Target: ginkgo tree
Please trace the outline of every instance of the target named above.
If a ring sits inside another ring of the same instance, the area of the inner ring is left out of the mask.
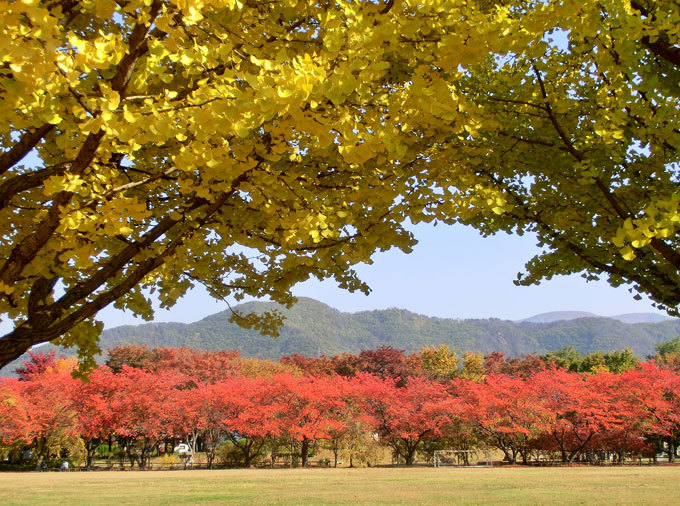
[[[535,232],[546,252],[530,262],[523,284],[570,272],[606,273],[613,284],[629,283],[673,312],[680,301],[676,236],[678,119],[678,5],[672,1],[534,1],[404,0],[336,2],[313,0],[249,1],[231,0],[0,0],[0,59],[0,315],[14,326],[0,341],[0,366],[43,340],[77,347],[85,360],[97,352],[97,312],[110,303],[151,319],[151,292],[168,308],[194,284],[203,284],[215,298],[267,297],[287,305],[293,301],[289,288],[308,277],[334,278],[343,289],[368,291],[351,268],[394,246],[408,252],[415,241],[402,224],[434,219],[471,224],[486,234],[502,231]],[[237,322],[275,334],[278,316],[235,315]]]
[[[428,40],[433,31],[451,40],[439,52],[448,55],[451,69],[480,51],[465,49],[463,32],[473,30],[476,8],[455,0],[423,4],[360,2],[196,0],[3,0],[0,4],[0,46],[4,48],[0,63],[0,312],[14,323],[13,330],[0,339],[0,366],[39,342],[53,341],[66,346],[78,345],[82,358],[93,356],[101,326],[95,319],[97,311],[112,303],[146,318],[153,317],[148,293],[155,291],[163,306],[170,306],[197,282],[216,297],[266,296],[283,303],[291,303],[290,286],[309,277],[334,278],[343,289],[368,291],[351,266],[369,261],[373,252],[396,246],[407,252],[415,241],[402,226],[405,220],[432,219],[422,212],[435,199],[442,182],[437,170],[428,170],[428,152],[421,144],[426,132],[448,131],[457,122],[459,98],[431,63],[437,44]],[[276,333],[277,315],[235,315],[239,323]]]
[[[558,275],[582,272],[587,279],[606,278],[613,286],[628,285],[637,298],[647,295],[658,306],[677,316],[680,302],[679,184],[680,156],[680,4],[674,0],[514,1],[504,2],[506,29],[499,35],[508,50],[494,53],[485,62],[470,66],[465,75],[451,78],[472,107],[461,113],[468,119],[462,123],[477,126],[468,136],[450,135],[441,145],[441,154],[461,177],[451,177],[455,183],[446,214],[489,235],[500,231],[536,234],[542,251],[529,261],[516,283],[527,286]]]

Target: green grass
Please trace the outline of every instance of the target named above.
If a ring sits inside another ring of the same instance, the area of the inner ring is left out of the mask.
[[[519,505],[542,504],[610,504],[623,505],[656,504],[663,505],[680,504],[678,482],[680,467],[646,467],[608,468],[559,468],[434,469],[430,468],[364,469],[223,470],[41,473],[0,473],[0,505],[45,504],[272,504],[283,505],[306,504],[391,504],[512,504]]]

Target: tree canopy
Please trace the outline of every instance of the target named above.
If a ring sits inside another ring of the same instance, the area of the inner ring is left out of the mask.
[[[527,272],[519,277],[519,284],[532,284],[556,275],[585,271],[588,279],[605,276],[612,285],[630,284],[638,299],[642,293],[675,316],[680,300],[680,248],[677,240],[678,206],[678,174],[680,155],[680,47],[677,30],[680,14],[677,2],[620,1],[590,2],[512,2],[516,29],[504,36],[510,50],[475,67],[458,81],[464,95],[477,106],[472,110],[480,127],[473,138],[449,142],[449,162],[469,177],[466,186],[456,183],[455,215],[488,235],[501,230],[509,232],[535,232],[544,251],[527,263]],[[488,201],[480,201],[480,185],[502,192],[503,198],[495,217],[488,212]],[[530,33],[538,28],[546,36],[532,39]]]
[[[0,44],[13,49],[0,55],[0,312],[14,323],[14,329],[0,339],[0,365],[11,361],[35,343],[53,340],[78,347],[83,358],[97,352],[98,311],[111,303],[151,319],[150,293],[156,291],[163,306],[170,306],[197,282],[217,298],[255,296],[291,304],[290,287],[308,277],[335,278],[343,289],[368,291],[351,268],[380,250],[396,247],[408,252],[415,240],[403,227],[404,221],[462,221],[486,233],[535,231],[546,252],[531,261],[521,283],[532,283],[555,274],[587,271],[592,278],[605,273],[612,284],[629,283],[673,313],[680,299],[675,229],[677,221],[678,76],[680,7],[674,2],[448,0],[367,2],[196,0],[0,0]],[[276,333],[277,315],[236,315],[239,323]]]
[[[432,348],[424,348],[407,367],[384,367],[405,363],[398,350],[380,349],[354,356],[359,367],[350,373],[341,363],[350,357],[290,357],[284,371],[274,361],[254,372],[238,353],[166,348],[152,350],[146,363],[118,364],[116,372],[105,365],[92,371],[88,383],[70,376],[77,360],[35,354],[23,365],[20,378],[0,378],[0,451],[6,464],[26,465],[29,458],[37,468],[54,457],[69,458],[92,467],[108,445],[108,461],[116,455],[144,468],[170,444],[185,440],[199,463],[197,452],[204,452],[209,468],[215,463],[248,466],[266,461],[272,468],[283,454],[299,457],[304,468],[314,448],[322,444],[337,453],[359,461],[377,464],[376,444],[391,448],[396,461],[411,465],[417,457],[431,462],[433,451],[444,448],[487,449],[492,446],[503,452],[508,463],[589,462],[593,464],[634,462],[643,456],[652,458],[663,451],[673,463],[680,438],[680,369],[656,362],[633,363],[629,368],[615,372],[600,368],[579,373],[533,357],[505,360],[501,354],[484,357],[484,376],[472,379],[464,368],[432,376]],[[117,358],[139,355],[139,349],[117,349]],[[451,351],[442,348],[440,356]]]

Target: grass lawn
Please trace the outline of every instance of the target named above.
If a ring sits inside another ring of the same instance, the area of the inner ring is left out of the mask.
[[[224,470],[38,473],[0,473],[0,504],[198,504],[372,504],[430,504],[434,505],[459,504],[605,504],[609,505],[680,504],[680,467],[661,467],[593,468],[586,467],[554,468],[436,469],[430,468]]]

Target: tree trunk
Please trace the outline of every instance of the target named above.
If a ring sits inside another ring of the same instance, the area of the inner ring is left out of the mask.
[[[596,433],[592,432],[591,433],[585,440],[581,441],[579,440],[581,443],[578,448],[574,449],[569,456],[568,461],[570,463],[571,463],[575,460],[576,456],[578,456],[595,434]]]
[[[36,441],[36,446],[35,450],[37,460],[36,463],[36,470],[40,470],[43,463],[47,456],[47,447],[46,449],[47,443],[46,438],[42,437]]]
[[[134,465],[136,458],[135,454],[134,454],[132,449],[128,445],[126,448],[126,452],[128,459],[130,463],[130,470],[134,469]]]
[[[278,456],[278,444],[276,439],[274,439],[271,447],[270,458],[270,468],[274,468],[276,460]]]
[[[140,469],[145,469],[147,465],[148,457],[148,452],[147,450],[144,446],[140,451],[138,456],[137,459],[138,465]]]
[[[309,454],[310,440],[306,438],[305,437],[302,441],[301,448],[301,463],[302,467],[307,467],[308,465],[308,458]]]
[[[95,454],[98,444],[94,444],[99,442],[99,440],[91,439],[86,439],[86,469],[91,469]]]
[[[409,443],[407,443],[407,448],[405,459],[405,465],[409,466],[413,465],[415,453],[417,446],[417,444],[413,445]]]
[[[244,467],[250,467],[254,459],[259,456],[265,443],[266,439],[261,439],[258,444],[255,439],[247,439],[245,444],[240,444],[244,439],[237,441],[232,437],[231,439],[237,449],[242,452],[244,459]]]
[[[675,463],[676,461],[675,454],[676,456],[676,445],[674,439],[670,436],[667,440],[668,449],[667,447],[668,459],[669,463]]]
[[[189,438],[192,455],[196,453],[197,450],[196,445],[197,445],[198,431],[194,430],[193,429],[190,433],[190,438]]]

